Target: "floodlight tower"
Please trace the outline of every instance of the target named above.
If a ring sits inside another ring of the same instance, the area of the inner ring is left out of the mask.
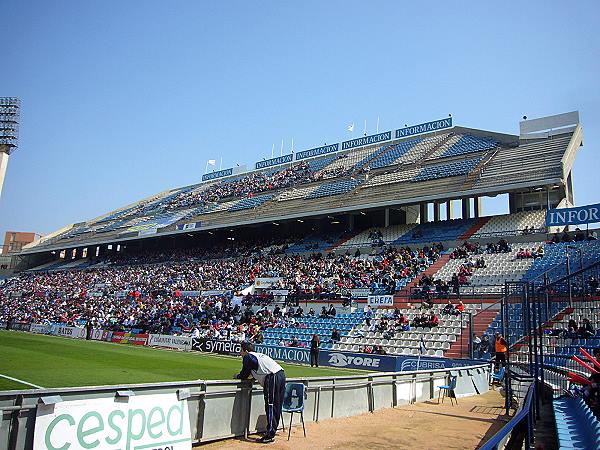
[[[17,148],[18,144],[19,116],[20,108],[20,102],[18,98],[10,97],[0,97],[0,194],[1,196],[6,171],[10,154]]]

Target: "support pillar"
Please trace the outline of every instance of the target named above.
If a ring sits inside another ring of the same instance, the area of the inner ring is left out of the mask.
[[[419,205],[420,209],[420,223],[422,224],[428,222],[428,204],[426,203],[422,203]]]
[[[468,198],[463,198],[462,200],[461,198],[462,214],[462,219],[466,219],[470,218],[470,199]]]
[[[384,227],[389,227],[390,223],[390,212],[389,208],[385,208],[384,213]]]
[[[477,218],[481,217],[482,213],[482,201],[480,197],[476,196],[475,198],[474,196],[474,217]]]
[[[434,218],[434,222],[439,222],[440,220],[441,204],[438,202],[434,202],[433,205]]]
[[[453,201],[449,200],[446,203],[446,219],[449,220],[453,219],[454,217],[454,205]]]
[[[353,214],[349,214],[348,217],[348,231],[352,231],[354,228],[354,216]]]

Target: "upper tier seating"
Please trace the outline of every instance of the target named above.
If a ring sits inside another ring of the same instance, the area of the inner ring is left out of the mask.
[[[254,208],[259,206],[271,199],[273,196],[271,193],[266,195],[261,195],[247,198],[240,200],[232,206],[227,209],[230,211],[235,211]]]
[[[360,183],[360,181],[355,179],[346,179],[319,185],[316,189],[303,198],[311,199],[342,194],[349,192],[357,187]]]
[[[375,169],[396,164],[397,159],[398,160],[423,140],[420,138],[404,141],[394,144],[390,146],[386,149],[385,153],[375,159],[369,165],[371,169]]]
[[[425,166],[412,181],[416,182],[421,181],[464,175],[468,174],[480,163],[482,158],[474,158],[474,159],[455,161],[447,164],[432,166]]]
[[[453,139],[439,149],[430,156],[430,159],[458,156],[464,154],[488,150],[495,147],[499,144],[492,139],[478,137],[470,135],[457,135],[458,139]]]

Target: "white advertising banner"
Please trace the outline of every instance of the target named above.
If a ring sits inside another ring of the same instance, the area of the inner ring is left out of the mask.
[[[68,326],[52,325],[51,328],[50,333],[55,335],[73,338],[80,339],[86,339],[86,332],[85,328],[73,327]]]
[[[112,331],[105,330],[99,329],[94,329],[92,330],[91,339],[93,340],[110,341],[112,336]]]
[[[392,306],[393,304],[393,296],[391,295],[376,295],[374,296],[370,295],[367,297],[368,301],[368,305],[376,307],[383,306]]]
[[[191,450],[191,435],[187,400],[178,401],[176,393],[168,394],[146,395],[129,397],[127,402],[121,402],[111,398],[90,399],[60,402],[53,405],[38,404],[35,424],[33,450],[48,450],[67,449],[71,450],[108,449],[132,450],[136,449]]]
[[[39,334],[45,334],[49,333],[50,329],[50,325],[48,324],[31,324],[30,328],[30,332],[31,332]]]
[[[177,336],[169,335],[153,334],[149,335],[148,346],[154,346],[170,348],[184,350],[191,350],[192,342],[192,338],[187,336]]]

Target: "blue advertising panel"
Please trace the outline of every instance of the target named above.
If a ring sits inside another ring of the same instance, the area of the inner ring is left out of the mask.
[[[342,142],[342,150],[345,150],[353,148],[358,147],[375,144],[381,142],[386,141],[391,139],[391,131],[382,133],[363,137]]]
[[[452,118],[451,117],[442,119],[420,124],[396,130],[395,137],[396,139],[405,137],[439,130],[452,127]]]
[[[296,155],[296,160],[299,160],[308,158],[318,156],[335,152],[337,152],[339,148],[339,144],[338,143],[330,145],[324,146],[298,152]]]
[[[546,217],[546,226],[550,227],[553,226],[560,226],[584,224],[600,222],[600,204],[595,204],[578,207],[570,208],[552,209],[548,210]]]
[[[309,350],[305,348],[291,347],[268,346],[263,344],[254,345],[257,352],[263,353],[274,359],[290,362],[310,364],[310,354]]]
[[[370,371],[393,372],[418,370],[429,370],[468,366],[481,363],[481,361],[474,360],[441,358],[430,357],[381,355],[361,353],[354,353],[330,350],[319,350],[319,365],[351,369],[360,369]],[[290,362],[310,364],[310,351],[305,348],[272,346],[259,344],[255,346],[256,351],[263,353],[274,359]]]
[[[202,177],[202,181],[206,181],[224,177],[229,176],[233,174],[233,168],[228,168],[230,169],[225,169],[205,174]]]
[[[288,154],[282,156],[261,161],[255,163],[255,169],[260,169],[264,168],[278,165],[293,162],[293,154]]]

